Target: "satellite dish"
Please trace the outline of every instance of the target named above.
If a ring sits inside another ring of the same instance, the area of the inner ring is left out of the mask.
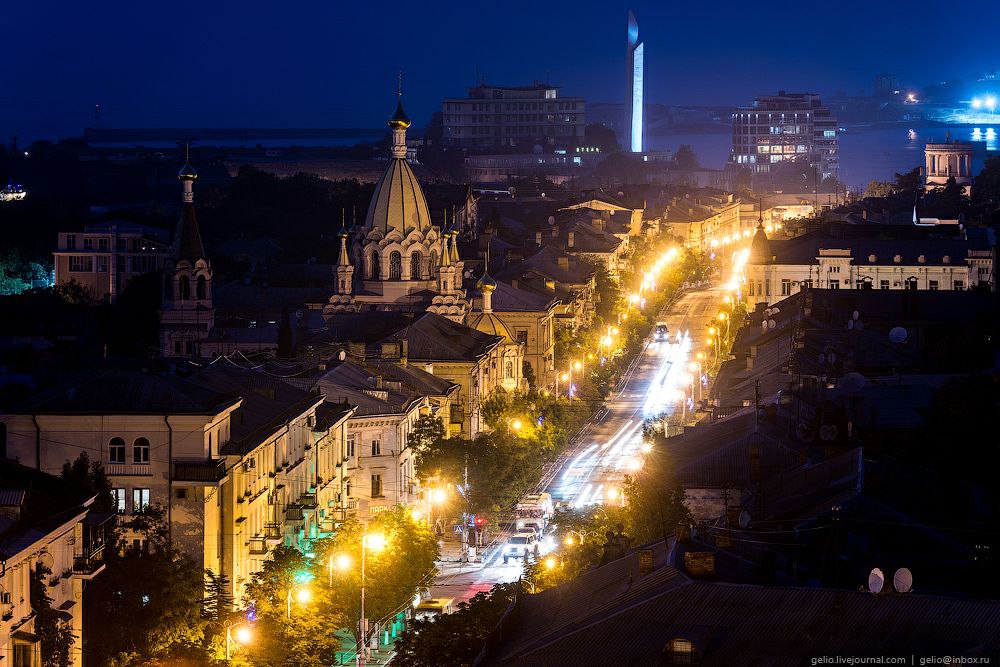
[[[340,350],[337,355],[338,360],[341,361],[345,361],[347,356],[347,355],[346,351],[342,350]]]
[[[900,593],[912,592],[913,577],[911,571],[907,568],[903,567],[898,569],[894,574],[893,583],[895,590]]]
[[[750,514],[745,510],[741,510],[738,520],[740,528],[747,528],[750,522]]]
[[[773,329],[776,328],[776,321],[773,319],[769,319],[767,323],[769,329]]]
[[[548,218],[548,224],[550,225],[554,225],[555,223],[555,217],[550,215]]]
[[[847,327],[848,330],[854,330],[855,320],[851,319],[852,320],[848,320]]]
[[[852,314],[852,318],[855,322],[856,321],[859,319],[859,312],[860,311],[854,310]]]
[[[768,327],[768,324],[766,320],[762,320],[761,324],[762,330],[766,331]]]
[[[906,342],[908,335],[907,330],[903,327],[895,327],[890,330],[889,334],[889,338],[891,342],[896,343],[902,343]]]
[[[781,312],[779,308],[775,306],[771,308],[772,315],[773,314],[777,314]]]
[[[885,579],[883,572],[877,567],[871,570],[868,579],[868,587],[870,592],[877,594],[883,590]]]

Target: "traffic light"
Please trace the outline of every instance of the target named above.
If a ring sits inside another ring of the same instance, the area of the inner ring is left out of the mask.
[[[486,521],[485,517],[477,515],[474,519],[474,524],[477,528],[485,525]]]

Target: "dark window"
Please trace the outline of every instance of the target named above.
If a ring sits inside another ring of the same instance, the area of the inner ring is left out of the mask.
[[[109,443],[109,452],[108,459],[110,463],[125,463],[125,440],[119,437],[113,437]]]
[[[150,445],[149,440],[143,437],[139,437],[134,441],[133,448],[133,462],[146,464],[150,462]]]
[[[417,251],[411,254],[410,259],[410,280],[419,280],[421,277],[421,270],[422,258],[421,253]]]
[[[346,458],[353,458],[355,454],[355,437],[348,437],[346,441]]]
[[[369,279],[374,280],[378,280],[381,278],[380,259],[377,251],[373,251],[370,256],[369,273]]]
[[[182,275],[179,279],[179,300],[186,300],[190,299],[190,280],[188,276]]]
[[[381,456],[380,447],[380,441],[376,439],[377,440],[372,440],[371,445],[371,456]]]
[[[383,492],[382,483],[382,479],[381,474],[372,474],[371,477],[371,497],[376,498],[381,497]]]
[[[390,254],[389,280],[400,280],[402,275],[401,254],[395,251]]]
[[[207,281],[205,275],[199,275],[197,279],[196,290],[196,299],[203,300],[207,298]]]

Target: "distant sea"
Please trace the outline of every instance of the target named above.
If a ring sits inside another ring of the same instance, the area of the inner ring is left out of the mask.
[[[946,133],[953,139],[976,142],[973,163],[974,174],[980,171],[987,151],[1000,151],[1000,122],[993,125],[907,125],[903,124],[860,126],[847,126],[840,137],[841,180],[852,188],[862,188],[873,179],[885,181],[893,179],[895,173],[903,173],[923,164],[924,143],[945,141]],[[728,132],[715,133],[697,132],[662,135],[648,138],[649,149],[676,149],[683,144],[691,145],[702,166],[715,169],[723,168],[730,154],[731,136]]]

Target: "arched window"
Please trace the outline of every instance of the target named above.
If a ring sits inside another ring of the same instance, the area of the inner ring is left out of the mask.
[[[143,437],[139,437],[134,440],[133,447],[133,463],[140,464],[148,464],[150,461],[150,445],[149,440]]]
[[[196,286],[196,299],[203,300],[207,298],[207,278],[203,275],[199,275],[197,279]]]
[[[401,280],[402,268],[401,254],[395,251],[390,254],[389,261],[389,280]]]
[[[125,453],[126,445],[124,439],[120,437],[114,437],[109,441],[108,458],[109,463],[116,463],[125,464]]]
[[[381,277],[380,260],[379,255],[377,250],[375,250],[370,254],[369,271],[369,279],[374,280],[379,280]]]
[[[179,299],[183,301],[184,300],[190,300],[190,280],[188,276],[182,275],[179,279]]]
[[[429,275],[433,278],[437,276],[438,272],[438,255],[436,250],[431,250],[429,257]]]
[[[508,379],[514,379],[514,365],[513,361],[507,360],[505,366],[505,377]]]
[[[421,280],[421,269],[422,257],[420,251],[414,251],[410,257],[410,280]]]

